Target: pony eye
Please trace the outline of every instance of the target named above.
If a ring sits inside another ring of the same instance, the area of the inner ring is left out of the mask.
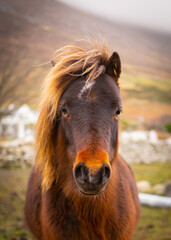
[[[118,109],[115,114],[117,116],[122,112],[120,111],[122,110]]]
[[[64,105],[61,109],[61,111],[63,115],[65,118],[69,116],[68,112],[65,106]]]

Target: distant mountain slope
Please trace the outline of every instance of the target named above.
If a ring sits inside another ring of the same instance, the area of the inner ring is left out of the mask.
[[[100,35],[107,40],[111,51],[118,51],[123,62],[123,70],[135,74],[139,72],[156,76],[170,78],[171,76],[171,36],[123,25],[105,20],[74,9],[54,0],[4,0],[6,1],[0,0],[0,50],[12,51],[19,46],[28,53],[31,58],[36,59],[40,62],[49,60],[56,49],[68,43],[73,43],[76,39],[92,37],[90,38],[99,38]],[[3,61],[2,56],[0,56],[0,60]]]

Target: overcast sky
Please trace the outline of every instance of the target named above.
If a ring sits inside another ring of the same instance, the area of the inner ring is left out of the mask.
[[[91,13],[102,16],[109,19],[138,25],[152,29],[171,33],[171,0],[58,0],[69,5],[85,11],[91,12]]]

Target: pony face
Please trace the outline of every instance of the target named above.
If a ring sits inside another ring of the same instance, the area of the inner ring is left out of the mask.
[[[112,174],[111,167],[115,155],[117,151],[118,116],[122,109],[120,94],[117,83],[113,79],[112,77],[107,74],[102,74],[101,76],[91,82],[85,84],[85,77],[80,77],[70,84],[68,88],[64,92],[59,102],[60,121],[66,145],[67,155],[72,167],[71,172],[72,170],[73,177],[80,192],[87,195],[94,195],[102,192],[105,188]]]
[[[109,57],[108,49],[106,45],[98,46],[90,43],[92,49],[88,50],[75,46],[66,46],[58,50],[55,59],[52,63],[53,67],[45,80],[42,97],[40,114],[36,126],[36,166],[40,168],[42,173],[42,190],[49,189],[55,184],[62,185],[66,189],[73,190],[73,184],[77,184],[78,189],[85,194],[96,194],[101,192],[105,187],[111,176],[111,165],[115,155],[117,154],[117,144],[118,116],[121,110],[121,103],[118,82],[121,71],[121,64],[119,56],[116,51]]]

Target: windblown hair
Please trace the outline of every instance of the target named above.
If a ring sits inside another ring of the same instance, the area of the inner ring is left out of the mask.
[[[86,50],[86,49],[72,45],[66,46],[58,50],[55,57],[53,61],[54,65],[45,80],[43,87],[43,92],[41,104],[41,109],[39,117],[37,122],[36,129],[36,166],[41,168],[42,176],[42,189],[47,189],[51,187],[53,182],[57,177],[56,170],[53,161],[55,157],[55,153],[53,141],[53,131],[57,123],[57,117],[59,113],[59,101],[63,93],[70,84],[77,78],[82,76],[86,76],[85,84],[99,77],[105,70],[105,65],[109,57],[108,46],[104,43],[100,44],[89,42],[91,49]]]

